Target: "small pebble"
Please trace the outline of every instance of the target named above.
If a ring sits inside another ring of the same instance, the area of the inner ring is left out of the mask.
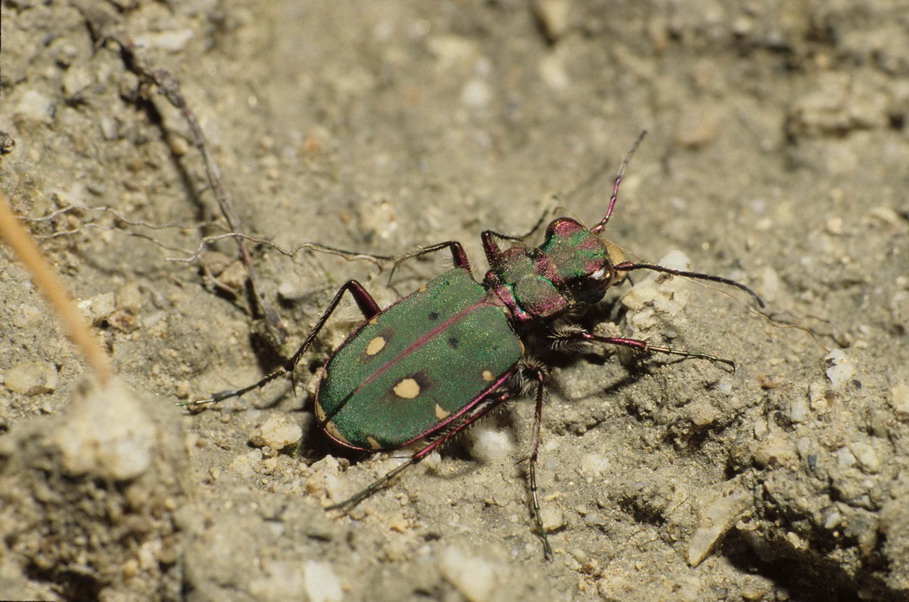
[[[488,84],[484,80],[478,79],[473,79],[466,84],[463,89],[461,95],[461,99],[462,103],[471,108],[480,108],[488,105],[492,98],[492,92]]]
[[[277,292],[280,298],[285,301],[298,301],[302,299],[310,292],[304,284],[297,278],[283,280],[278,286]]]
[[[248,272],[246,266],[239,260],[230,264],[218,277],[219,282],[234,291],[239,291],[243,289],[248,277]]]
[[[56,389],[58,381],[58,375],[54,365],[48,362],[26,361],[17,364],[6,370],[3,375],[3,384],[11,391],[28,396],[33,396],[52,392]]]
[[[428,471],[434,472],[438,472],[440,469],[442,464],[442,460],[441,456],[438,451],[433,451],[420,462],[420,465],[424,466]]]
[[[785,466],[793,466],[797,461],[797,452],[792,441],[780,433],[773,432],[754,450],[754,458],[757,463],[762,466],[766,466],[774,464]]]
[[[257,447],[269,447],[275,450],[280,450],[301,440],[303,435],[302,428],[283,413],[276,413],[269,416],[265,422],[257,428],[249,440],[251,444]]]
[[[829,405],[826,396],[826,386],[820,382],[816,382],[809,385],[808,393],[808,397],[811,409],[813,411],[817,414],[825,414],[829,409]]]
[[[66,420],[63,426],[52,433],[51,440],[60,451],[63,468],[71,475],[88,474],[117,481],[134,479],[144,473],[151,464],[153,450],[157,442],[157,426],[143,409],[143,405],[122,382],[115,380],[103,387],[95,384],[79,389],[66,409]]]
[[[330,563],[310,560],[305,563],[303,568],[304,576],[304,586],[309,602],[339,602],[343,597],[343,588]]]
[[[873,473],[879,472],[881,465],[880,457],[874,447],[868,443],[863,441],[854,441],[849,444],[849,449],[866,472]]]
[[[572,82],[565,65],[565,56],[560,53],[553,53],[546,56],[540,61],[539,68],[539,73],[541,78],[546,85],[553,90],[558,92],[566,90],[570,88]]]
[[[720,123],[719,111],[712,107],[699,107],[682,112],[674,134],[675,142],[683,147],[698,148],[707,146],[713,142],[716,138]]]
[[[808,417],[808,404],[807,400],[801,397],[797,397],[790,402],[789,414],[789,418],[792,423],[803,423],[807,421]]]
[[[512,453],[514,446],[507,431],[497,428],[493,423],[485,422],[473,427],[469,433],[470,437],[469,448],[471,455],[478,460],[485,463],[499,462],[509,457]]]
[[[641,311],[649,309],[656,310],[666,315],[675,316],[682,310],[688,297],[688,282],[681,278],[667,278],[664,274],[652,273],[638,282],[622,296],[621,303],[633,312],[629,315],[629,323],[639,331],[648,330],[657,324],[652,311]],[[690,260],[682,251],[674,250],[666,254],[657,262],[661,265],[672,269],[683,270],[690,270]]]
[[[53,121],[52,112],[52,101],[42,93],[37,90],[32,89],[26,91],[23,95],[13,111],[14,117],[25,120],[45,123],[50,125]]]
[[[840,525],[842,521],[842,514],[836,510],[832,510],[827,516],[825,520],[824,528],[830,530]]]
[[[494,593],[498,580],[497,571],[494,565],[482,558],[474,556],[468,556],[459,549],[454,547],[449,547],[442,551],[439,561],[439,569],[444,578],[448,581],[466,598],[471,602],[485,602],[495,599]]]
[[[565,526],[565,518],[564,514],[560,508],[552,504],[541,505],[543,506],[540,511],[543,527],[544,530],[548,533],[557,531]]]
[[[217,277],[225,270],[226,270],[233,260],[227,255],[218,251],[204,252],[200,257],[200,266],[206,271]]]
[[[779,299],[784,286],[782,280],[777,272],[769,266],[766,266],[757,273],[757,278],[755,287],[765,302],[770,303]]]
[[[699,513],[700,517],[699,525],[689,542],[687,557],[690,566],[696,566],[702,562],[720,539],[739,519],[749,507],[750,499],[750,492],[737,483],[733,483],[716,494],[714,498],[703,505]]]
[[[837,452],[837,457],[838,467],[841,469],[848,469],[855,465],[856,459],[852,452],[846,447],[841,447]]]
[[[256,474],[255,467],[263,458],[262,451],[257,449],[245,454],[235,457],[228,467],[228,470],[242,477],[250,478]]]
[[[185,28],[187,29],[175,29],[159,32],[147,32],[134,37],[134,41],[137,47],[142,48],[155,48],[172,52],[177,52],[183,49],[193,36],[193,29]]]
[[[890,397],[889,402],[894,411],[903,418],[909,417],[909,387],[904,383],[898,383],[890,389]]]
[[[305,568],[300,567],[299,563],[284,561],[271,560],[266,562],[258,577],[251,579],[248,585],[250,593],[258,600],[271,601],[290,600],[303,598],[302,594],[305,590]]]
[[[691,404],[688,408],[689,417],[693,424],[698,427],[705,427],[711,425],[719,419],[720,413],[718,409],[709,402],[704,400],[700,400]]]
[[[844,351],[835,349],[825,356],[826,369],[825,371],[832,388],[836,389],[840,387],[851,380],[855,372],[855,368],[850,357]]]
[[[582,456],[580,463],[580,469],[583,474],[588,477],[597,478],[601,477],[609,468],[609,460],[605,455],[598,453],[589,453]]]
[[[65,72],[62,78],[62,82],[64,94],[69,100],[78,97],[83,91],[94,83],[94,77],[92,72],[85,65],[74,65]]]
[[[78,301],[77,306],[85,318],[95,325],[99,324],[112,314],[116,308],[115,295],[112,291]]]

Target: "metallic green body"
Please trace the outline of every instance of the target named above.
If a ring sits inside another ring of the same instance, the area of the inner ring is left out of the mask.
[[[316,414],[328,434],[342,444],[363,450],[384,450],[395,449],[433,433],[476,405],[490,392],[498,388],[511,373],[523,353],[523,345],[513,329],[504,307],[491,301],[488,293],[465,269],[455,268],[436,278],[414,293],[392,305],[365,323],[338,348],[324,367],[316,400]]]

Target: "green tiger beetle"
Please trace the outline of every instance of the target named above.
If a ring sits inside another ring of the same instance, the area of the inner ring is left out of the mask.
[[[318,427],[341,446],[367,452],[395,450],[417,442],[426,444],[410,458],[351,497],[326,508],[348,510],[388,485],[397,476],[529,386],[535,390],[535,415],[530,452],[527,458],[531,513],[547,559],[553,554],[541,516],[536,476],[546,373],[542,355],[549,350],[595,343],[720,362],[735,368],[733,361],[705,354],[652,345],[641,339],[599,336],[576,324],[578,315],[602,299],[608,288],[623,281],[631,271],[646,270],[725,284],[746,291],[763,308],[763,301],[748,286],[724,277],[627,261],[619,247],[601,236],[613,213],[624,171],[643,136],[643,132],[621,163],[604,217],[589,229],[572,218],[558,217],[547,226],[544,243],[534,249],[523,244],[522,239],[487,230],[480,235],[490,268],[480,284],[472,276],[469,260],[460,242],[450,241],[422,248],[407,258],[447,249],[453,257],[454,267],[383,310],[360,283],[352,279],[340,287],[299,349],[284,365],[251,386],[217,393],[206,399],[185,403],[191,405],[217,402],[253,391],[283,375],[291,373],[347,292],[351,295],[365,319],[331,355],[323,367],[314,404]],[[500,241],[511,242],[510,248],[500,249]]]

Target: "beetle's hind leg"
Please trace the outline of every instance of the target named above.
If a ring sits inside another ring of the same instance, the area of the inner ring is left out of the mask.
[[[256,383],[240,389],[223,391],[216,393],[205,399],[177,403],[178,406],[196,406],[211,403],[216,403],[231,398],[240,396],[251,391],[259,389],[272,381],[284,375],[289,374],[293,377],[293,371],[303,354],[309,347],[337,307],[345,292],[349,292],[367,321],[382,311],[366,289],[357,280],[350,280],[340,287],[303,343],[289,360],[282,366],[269,374]]]
[[[363,501],[387,486],[394,478],[408,468],[415,465],[435,450],[449,442],[457,435],[509,399],[511,395],[506,390],[483,402],[466,417],[447,429],[437,438],[415,453],[404,463],[388,472],[352,496],[340,502],[328,506],[325,510],[350,510]]]

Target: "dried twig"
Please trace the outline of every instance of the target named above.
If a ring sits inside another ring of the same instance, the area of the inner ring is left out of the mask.
[[[22,226],[11,209],[5,196],[0,193],[0,235],[12,249],[22,264],[26,267],[35,285],[44,296],[62,324],[70,338],[83,354],[102,385],[108,383],[112,376],[112,370],[109,359],[100,343],[85,323],[72,298],[68,293],[51,266],[27,231]]]
[[[179,80],[166,70],[152,67],[139,55],[135,43],[112,25],[106,16],[82,4],[78,4],[97,44],[113,41],[119,48],[125,66],[145,83],[154,85],[173,107],[179,110],[189,128],[191,138],[203,160],[209,185],[214,194],[220,209],[232,231],[238,232],[243,230],[242,224],[235,210],[232,200],[223,184],[221,172],[208,147],[205,135],[195,115],[182,93]],[[253,317],[264,318],[264,323],[270,338],[278,347],[286,338],[286,333],[277,315],[260,296],[255,281],[255,271],[251,255],[243,238],[237,238],[241,259],[247,270],[247,287]]]

